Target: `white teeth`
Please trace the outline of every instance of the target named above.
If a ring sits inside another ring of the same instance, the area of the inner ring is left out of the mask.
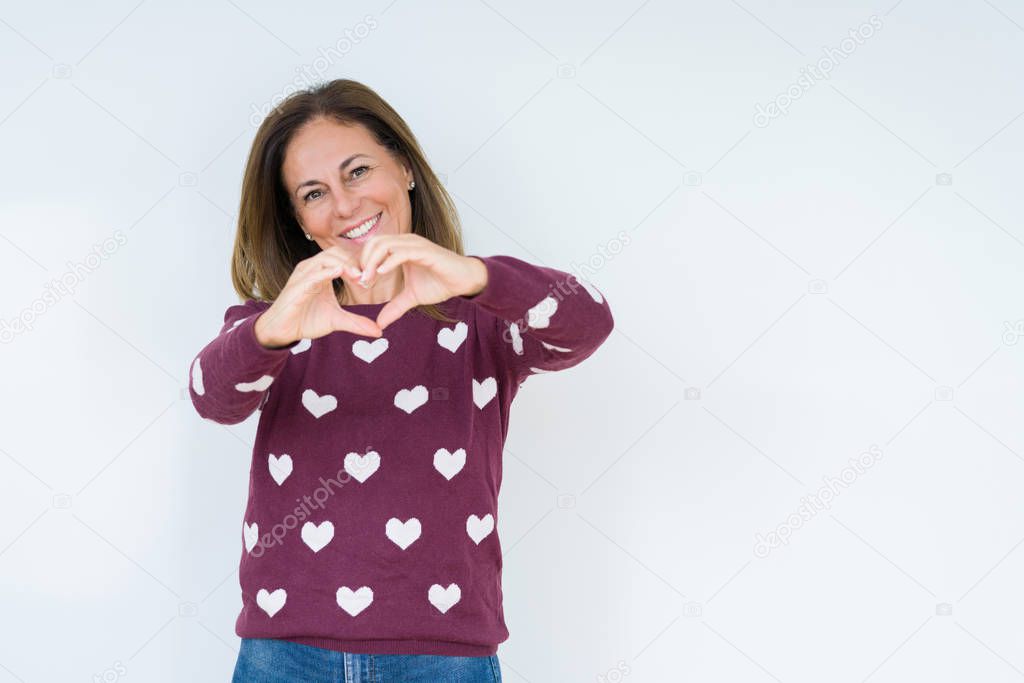
[[[343,234],[343,237],[350,239],[358,238],[370,231],[375,225],[379,217],[379,213],[378,215],[368,220],[359,226],[346,233]]]

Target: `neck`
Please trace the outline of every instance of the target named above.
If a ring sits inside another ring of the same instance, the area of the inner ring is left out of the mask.
[[[346,282],[338,298],[340,305],[358,305],[384,303],[393,299],[401,289],[402,281],[400,270],[391,277],[387,278],[382,277],[378,279],[373,289],[363,289],[357,285],[353,285]]]

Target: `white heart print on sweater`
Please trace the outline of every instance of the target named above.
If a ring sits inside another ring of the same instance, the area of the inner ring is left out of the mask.
[[[271,453],[268,459],[269,472],[278,485],[281,485],[293,471],[293,461],[289,454],[284,454],[279,457],[277,457]]]
[[[461,599],[461,589],[457,584],[451,583],[447,588],[443,588],[440,584],[433,584],[428,591],[428,599],[440,612],[445,613],[455,604]]]
[[[546,348],[560,352],[569,352],[572,350],[567,348],[561,347],[545,342],[540,343]]]
[[[255,522],[249,525],[243,521],[243,530],[244,544],[247,552],[251,552],[258,540],[258,526]]]
[[[466,453],[463,448],[459,448],[453,453],[444,448],[440,448],[434,453],[433,463],[436,470],[440,473],[448,480],[450,480],[463,469],[466,461]]]
[[[373,591],[367,586],[362,586],[358,590],[354,591],[344,585],[338,588],[336,595],[336,601],[341,608],[353,617],[357,615],[368,607],[373,602]]]
[[[272,618],[285,604],[287,595],[285,589],[279,588],[272,592],[264,588],[260,588],[257,594],[256,601],[258,606],[266,612]]]
[[[425,403],[428,398],[428,393],[426,387],[421,384],[411,389],[402,389],[395,394],[394,401],[394,405],[409,414]]]
[[[478,408],[483,409],[490,401],[496,395],[497,387],[496,379],[493,377],[489,377],[479,383],[475,378],[472,380],[473,388],[473,399]]]
[[[194,361],[192,369],[192,385],[194,390],[197,395],[202,396],[205,394],[205,389],[203,383],[203,379],[202,370],[200,364],[200,359],[197,357]]]
[[[542,329],[548,327],[551,317],[557,309],[558,303],[554,297],[550,295],[528,310],[528,327],[536,329]]]
[[[477,545],[489,534],[494,530],[494,517],[489,513],[482,518],[478,518],[474,513],[468,516],[466,524],[466,529],[469,536]]]
[[[261,392],[268,388],[273,381],[273,377],[269,375],[265,375],[252,382],[237,383],[235,386],[236,390],[243,392]]]
[[[397,518],[392,518],[387,521],[385,530],[386,536],[403,550],[407,549],[410,545],[420,537],[422,529],[421,523],[417,518],[413,517],[403,523]]]
[[[371,363],[388,349],[389,343],[387,338],[381,337],[371,342],[364,340],[358,340],[353,343],[352,347],[352,351],[354,355],[367,363]]]
[[[311,348],[312,340],[307,338],[303,338],[294,346],[290,350],[293,355],[296,355],[305,351]]]
[[[312,389],[306,389],[303,393],[301,399],[303,405],[314,417],[319,418],[337,407],[337,400],[334,396],[327,394],[319,395]]]
[[[377,471],[380,465],[380,456],[376,451],[370,450],[364,456],[354,452],[347,453],[344,459],[344,468],[347,473],[361,483],[363,483],[373,474]]]
[[[452,328],[443,328],[437,332],[437,341],[440,346],[454,353],[460,347],[467,337],[468,328],[465,322],[460,321]]]
[[[301,538],[314,552],[318,552],[332,540],[334,536],[334,524],[330,521],[323,521],[319,526],[308,520],[303,526],[301,532]]]
[[[517,323],[511,323],[509,326],[509,331],[512,341],[513,351],[518,355],[523,355],[523,340],[518,327]]]

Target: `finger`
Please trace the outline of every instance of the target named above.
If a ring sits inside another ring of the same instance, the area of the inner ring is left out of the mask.
[[[275,306],[271,306],[266,313],[268,325],[279,315],[284,315],[292,306],[305,301],[325,290],[333,292],[332,280],[343,273],[345,265],[325,261],[317,264],[307,263],[303,266],[302,270],[296,269],[297,279],[289,284],[279,295]],[[361,329],[370,336],[378,336],[379,327],[368,318],[364,318]]]
[[[386,255],[380,264],[375,266],[373,270],[367,275],[365,270],[363,278],[368,287],[374,283],[379,275],[383,275],[410,258],[411,252],[406,249],[399,248],[393,250]]]
[[[388,253],[382,254],[380,262],[376,263],[370,271],[364,270],[363,278],[372,286],[378,275],[385,274],[398,265],[408,262],[414,262],[428,264],[423,260],[428,254],[427,250],[417,245],[391,246]]]
[[[318,272],[310,274],[303,280],[298,283],[295,289],[296,294],[292,299],[300,301],[307,301],[311,298],[327,294],[332,300],[336,300],[333,281],[337,277],[343,277],[347,280],[355,281],[355,276],[344,275],[344,266],[339,265],[333,268],[325,267]],[[355,286],[346,281],[345,286],[349,287]]]
[[[301,274],[305,274],[311,272],[317,272],[327,264],[329,264],[337,260],[338,255],[327,251],[321,251],[314,255],[298,262],[294,268],[294,272]]]
[[[338,275],[333,271],[327,268],[318,272],[308,275],[289,288],[291,295],[288,299],[289,308],[292,304],[303,304],[327,291],[333,291],[334,286],[332,281]]]
[[[323,251],[318,256],[323,267],[328,267],[340,265],[344,265],[344,277],[349,278],[356,279],[362,274],[356,261],[349,255],[331,251]]]
[[[353,272],[359,270],[357,261],[353,256],[346,252],[342,251],[340,247],[331,247],[318,253],[313,256],[303,260],[296,269],[297,272],[316,272],[331,264],[343,264],[349,269],[346,273]]]
[[[336,330],[350,332],[364,336],[373,337],[381,337],[383,333],[383,329],[372,319],[339,308],[335,315],[334,326]]]
[[[362,276],[360,279],[360,284],[367,288],[375,279],[375,272],[374,268],[381,258],[387,255],[389,248],[391,244],[390,235],[376,236],[366,243],[359,255],[358,262],[358,266],[362,272]]]
[[[306,285],[317,290],[321,286],[326,286],[331,287],[331,281],[339,277],[355,280],[355,276],[346,272],[346,265],[337,263],[325,263],[319,270],[308,275],[305,281]]]
[[[386,303],[379,313],[376,320],[376,324],[383,330],[389,325],[417,305],[414,295],[409,288],[405,287],[397,296],[390,301]]]
[[[363,272],[365,281],[370,284],[375,274],[375,267],[391,252],[416,244],[421,237],[412,233],[404,233],[396,235],[381,235],[372,237],[364,246],[359,256],[358,263]]]
[[[385,274],[408,259],[408,251],[401,249],[398,250],[394,250],[385,258],[381,262],[376,268],[375,274]]]
[[[382,336],[382,330],[374,320],[345,310],[338,304],[332,313],[331,324],[336,330],[349,331],[363,336],[378,337]],[[318,273],[308,278],[304,285],[310,291],[317,292],[325,290],[332,292],[331,298],[336,301],[333,292],[332,280],[345,270],[345,265],[338,265],[334,268],[326,267]]]
[[[309,274],[309,263],[301,272],[297,267],[294,275],[280,292],[271,305],[263,314],[264,322],[268,326],[273,324],[278,317],[288,315],[294,306],[300,305],[314,295],[318,289],[322,287],[323,278],[317,273]]]

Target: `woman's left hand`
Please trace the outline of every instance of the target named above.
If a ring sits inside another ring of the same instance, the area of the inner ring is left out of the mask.
[[[403,268],[403,289],[381,309],[376,320],[379,327],[383,329],[416,306],[442,302],[454,296],[474,295],[483,290],[487,281],[487,270],[483,262],[476,258],[458,254],[414,233],[372,236],[365,244],[359,258],[359,265],[368,286],[372,286],[378,274],[386,274],[396,267]]]

